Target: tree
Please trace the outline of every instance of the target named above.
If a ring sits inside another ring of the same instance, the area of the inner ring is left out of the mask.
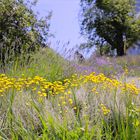
[[[24,0],[1,0],[0,3],[0,61],[2,65],[9,62],[22,55],[24,56],[31,53],[32,52],[36,51],[40,47],[46,45],[46,42],[49,36],[49,22],[51,15],[50,13],[44,18],[39,19],[32,9],[32,8],[36,3],[37,2],[31,3],[28,2],[30,1],[25,2]]]
[[[136,18],[135,7],[135,0],[81,0],[81,5],[82,9],[81,16],[81,33],[88,36],[89,40],[96,42],[96,41],[99,42],[99,40],[103,40],[108,44],[109,44],[112,50],[116,49],[117,51],[117,55],[122,57],[125,53],[125,47],[126,49],[129,47],[136,41],[140,38],[140,18]]]

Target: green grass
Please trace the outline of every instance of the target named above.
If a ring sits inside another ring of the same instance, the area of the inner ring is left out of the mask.
[[[27,63],[24,62],[24,60],[21,64],[21,60],[17,60],[11,63],[6,65],[3,69],[0,70],[1,73],[5,73],[7,75],[15,77],[22,77],[23,75],[26,77],[33,77],[37,75],[40,76],[47,78],[50,81],[60,80],[70,76],[73,72],[73,68],[71,67],[69,62],[64,60],[61,56],[55,53],[52,49],[48,48],[43,48],[45,49],[41,49],[37,52],[33,54],[32,55],[30,61]]]

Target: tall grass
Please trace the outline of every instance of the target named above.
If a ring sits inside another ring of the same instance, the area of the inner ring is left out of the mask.
[[[4,68],[0,70],[1,73],[4,73],[10,76],[22,77],[23,75],[26,77],[32,77],[37,75],[40,76],[45,77],[51,81],[63,79],[70,76],[73,72],[73,69],[68,61],[66,61],[59,55],[52,50],[53,49],[47,48],[41,48],[39,51],[31,55],[30,54],[30,59],[28,62],[28,56],[26,56],[23,60],[21,55],[21,58],[15,60],[10,63],[6,64]]]
[[[131,87],[135,91],[132,85],[140,85],[139,77],[135,84],[130,84],[130,87],[128,88],[129,77],[127,77],[129,72],[124,74],[119,80],[122,81],[123,88],[121,89],[119,86],[113,87],[114,79],[100,76],[84,75],[83,76],[77,75],[73,75],[73,69],[70,64],[57,55],[49,49],[45,49],[35,54],[29,64],[19,65],[18,61],[6,67],[5,74],[10,78],[17,78],[17,82],[19,78],[25,79],[32,78],[37,75],[45,79],[51,83],[60,82],[64,86],[66,81],[69,81],[64,92],[57,94],[55,92],[44,91],[46,96],[41,96],[34,91],[30,86],[18,91],[14,88],[5,90],[4,94],[0,93],[0,139],[27,140],[31,140],[33,139],[42,140],[98,140],[102,139],[107,140],[140,140],[140,119],[139,96],[131,91]],[[103,80],[104,78],[105,82],[99,82]],[[39,87],[43,86],[42,84],[38,85]],[[2,90],[3,85],[0,85]],[[95,82],[91,82],[92,79]],[[104,86],[106,82],[107,86]]]
[[[123,94],[117,93],[108,93],[107,91],[103,91],[99,94],[87,92],[85,88],[81,87],[80,89],[73,89],[73,94],[71,95],[74,100],[74,108],[70,106],[58,106],[59,102],[58,101],[60,96],[52,97],[48,99],[39,97],[30,91],[22,93],[9,92],[8,94],[1,97],[1,110],[0,117],[1,115],[0,128],[0,134],[2,139],[36,139],[46,139],[69,140],[74,139],[76,140],[81,139],[85,140],[100,139],[118,139],[131,140],[140,138],[139,131],[140,133],[139,121],[140,117],[139,110],[138,111],[135,104],[139,102],[139,98],[137,99],[131,95],[127,93]],[[101,109],[100,105],[102,102],[106,107],[110,109],[110,111],[108,114],[104,114]]]

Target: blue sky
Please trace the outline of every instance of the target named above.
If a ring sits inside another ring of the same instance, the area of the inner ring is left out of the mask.
[[[80,28],[78,18],[78,14],[80,9],[80,5],[79,4],[80,0],[38,0],[37,6],[36,6],[35,10],[39,11],[41,17],[47,15],[48,11],[53,11],[53,13],[51,21],[51,25],[50,29],[51,31],[55,36],[56,37],[52,40],[52,44],[53,48],[58,49],[58,48],[61,49],[61,46],[59,48],[58,46],[55,42],[60,41],[60,45],[66,44],[65,43],[69,41],[70,41],[69,48],[70,48],[76,45],[77,44],[79,44],[84,41],[80,34]]]

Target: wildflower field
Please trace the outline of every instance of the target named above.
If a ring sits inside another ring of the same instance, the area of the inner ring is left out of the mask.
[[[114,139],[121,140],[133,140],[140,139],[140,103],[139,105],[140,97],[140,80],[139,76],[135,77],[129,76],[130,70],[125,68],[119,77],[116,75],[104,75],[104,73],[88,72],[83,73],[75,71],[69,67],[69,70],[65,68],[66,64],[62,63],[60,58],[51,58],[50,62],[56,61],[60,62],[54,65],[44,61],[45,57],[48,59],[48,55],[44,57],[41,53],[39,60],[35,60],[37,70],[31,71],[27,71],[35,67],[32,62],[28,68],[25,65],[22,69],[11,67],[15,69],[9,69],[5,72],[1,72],[0,77],[0,139],[25,140],[33,140],[31,139],[45,140],[101,140],[99,139],[110,140]],[[42,60],[44,64],[39,62]],[[40,66],[40,72],[38,71]]]
[[[66,0],[61,1],[37,0],[0,0],[0,140],[140,140],[140,47],[140,22],[139,5],[138,0]]]

